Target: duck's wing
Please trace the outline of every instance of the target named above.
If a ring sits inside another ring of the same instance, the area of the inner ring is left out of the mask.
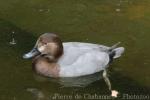
[[[61,62],[63,63],[60,63],[60,76],[65,77],[73,77],[87,75],[95,73],[100,71],[104,69],[105,69],[105,68],[107,65],[109,61],[109,55],[105,52],[100,52],[95,50],[93,51],[94,50],[90,50],[85,53],[78,55],[77,55],[76,59],[73,60],[71,59],[75,57],[73,57],[69,56],[71,57],[67,59],[66,61],[66,63],[68,59],[68,62],[72,62],[70,63],[63,64],[65,63]],[[76,56],[75,54],[74,56]]]
[[[65,43],[63,44],[64,48],[64,52],[63,56],[59,59],[58,63],[60,66],[61,72],[61,76],[65,77],[69,77],[80,76],[85,75],[92,74],[99,71],[104,69],[108,63],[109,61],[109,55],[107,53],[100,50],[100,47],[99,45],[95,44],[84,43],[72,42],[68,42],[70,43]],[[101,46],[102,47],[106,48],[105,49],[109,47]]]
[[[63,42],[64,52],[64,53],[62,57],[60,58],[59,63],[62,65],[69,65],[76,61],[78,58],[88,52],[93,51],[99,51],[110,48],[102,45],[88,43],[74,42],[65,42],[64,44]]]

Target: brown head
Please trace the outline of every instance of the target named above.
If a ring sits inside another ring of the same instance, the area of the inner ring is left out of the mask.
[[[30,52],[25,54],[25,55],[22,57],[26,59],[33,58],[33,67],[34,71],[35,71],[40,74],[46,76],[58,77],[59,75],[59,65],[56,63],[59,58],[63,53],[63,47],[61,39],[55,34],[51,33],[44,33],[46,34],[42,34],[38,39],[34,47]]]
[[[43,55],[49,58],[49,59],[53,59],[53,60],[57,61],[59,58],[63,53],[63,47],[61,39],[55,34],[51,33],[45,33],[41,35],[38,39],[33,49],[28,53],[23,56],[23,58],[27,59],[31,58],[35,58],[39,56],[43,56]]]

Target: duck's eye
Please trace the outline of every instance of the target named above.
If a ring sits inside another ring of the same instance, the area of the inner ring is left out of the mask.
[[[47,43],[42,43],[45,45],[47,45]]]
[[[45,45],[48,43],[41,41],[42,44]]]

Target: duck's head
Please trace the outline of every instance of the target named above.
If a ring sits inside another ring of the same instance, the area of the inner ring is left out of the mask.
[[[63,53],[63,48],[61,39],[55,34],[51,33],[45,33],[41,35],[38,39],[35,45],[31,51],[23,55],[23,58],[26,59],[33,58],[40,55],[46,55],[52,57],[57,60]]]

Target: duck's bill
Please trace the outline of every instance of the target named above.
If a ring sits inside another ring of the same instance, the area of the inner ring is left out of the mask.
[[[23,58],[26,59],[32,58],[40,54],[39,50],[37,48],[33,48],[31,51],[23,55]]]

